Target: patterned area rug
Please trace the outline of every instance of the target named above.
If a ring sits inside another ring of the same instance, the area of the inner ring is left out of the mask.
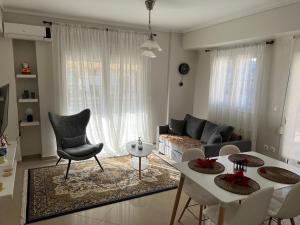
[[[130,162],[130,156],[124,156],[104,159],[100,160],[105,172],[102,172],[96,161],[72,162],[70,169],[68,179],[64,180],[67,164],[61,164],[57,166],[53,166],[31,169],[28,172],[27,202],[26,215],[26,223],[30,223],[67,214],[122,201],[168,190],[176,188],[179,180],[179,172],[174,168],[155,154],[148,155],[149,162],[149,166],[142,174],[142,180],[139,180],[137,171],[132,168]]]

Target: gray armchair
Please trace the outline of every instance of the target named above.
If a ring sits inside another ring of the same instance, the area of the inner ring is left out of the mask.
[[[86,109],[75,115],[65,116],[61,116],[50,112],[48,113],[49,119],[52,125],[56,137],[57,147],[57,153],[59,157],[56,166],[62,158],[69,160],[66,174],[64,179],[67,179],[70,166],[72,160],[79,161],[88,159],[94,157],[97,162],[102,170],[103,172],[103,169],[96,155],[101,152],[103,147],[103,143],[95,145],[91,144],[86,136],[86,128],[88,124],[90,117],[90,109]]]

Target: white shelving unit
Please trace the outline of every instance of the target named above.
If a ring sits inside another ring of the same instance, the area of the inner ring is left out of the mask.
[[[25,74],[17,74],[16,77],[20,79],[34,79],[38,76],[35,74],[27,74],[29,75]]]
[[[8,147],[7,152],[8,152],[7,157],[7,161],[4,163],[0,164],[0,182],[1,182],[3,186],[3,190],[1,191],[0,192],[0,198],[6,197],[8,196],[13,197],[14,187],[16,172],[17,162],[15,158],[17,146],[17,142],[11,142]],[[3,176],[5,172],[6,169],[12,169],[12,173],[10,176],[6,177]]]
[[[28,121],[23,121],[21,122],[20,123],[21,128],[22,127],[35,126],[39,126],[40,124],[40,122],[38,121],[26,122]]]
[[[21,103],[37,103],[38,101],[38,99],[34,99],[28,98],[30,99],[19,99],[18,102]]]

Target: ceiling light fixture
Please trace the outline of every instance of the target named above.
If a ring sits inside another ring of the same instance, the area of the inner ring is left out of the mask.
[[[154,40],[154,36],[156,36],[153,32],[152,34],[151,19],[151,12],[154,6],[155,2],[155,0],[146,0],[145,3],[146,7],[149,12],[149,17],[148,26],[149,36],[147,40],[141,45],[141,48],[143,51],[142,55],[147,56],[145,57],[155,58],[156,56],[153,51],[153,50],[162,51],[162,50],[158,43]]]

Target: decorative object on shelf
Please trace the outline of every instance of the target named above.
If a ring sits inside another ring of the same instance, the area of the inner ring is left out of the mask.
[[[136,146],[135,142],[134,144],[133,142],[131,145],[132,148],[135,148]]]
[[[156,56],[153,51],[153,50],[162,51],[161,47],[159,45],[154,39],[154,37],[157,35],[152,32],[151,21],[151,12],[154,6],[155,2],[155,0],[146,0],[145,3],[147,9],[149,13],[148,27],[149,36],[147,40],[141,45],[141,49],[143,50],[142,55],[151,58],[156,58]]]
[[[183,86],[183,77],[188,74],[190,70],[190,66],[186,63],[181,63],[178,68],[178,70],[181,76],[181,81],[179,82],[179,86]]]
[[[31,92],[30,95],[31,98],[34,99],[35,99],[36,95],[35,92]]]
[[[25,112],[26,116],[26,118],[27,122],[33,122],[33,110],[31,108],[27,108]]]
[[[24,74],[31,74],[31,69],[29,65],[29,63],[25,62],[22,63],[21,73]]]
[[[143,145],[141,137],[138,137],[138,150],[143,150]]]
[[[24,90],[22,96],[23,99],[28,99],[29,97],[29,90]]]
[[[0,191],[1,193],[4,189],[3,184],[4,183],[0,182]]]
[[[0,137],[0,164],[4,163],[5,161],[6,163],[7,147],[7,141],[6,139],[7,137],[3,135],[3,136]]]

